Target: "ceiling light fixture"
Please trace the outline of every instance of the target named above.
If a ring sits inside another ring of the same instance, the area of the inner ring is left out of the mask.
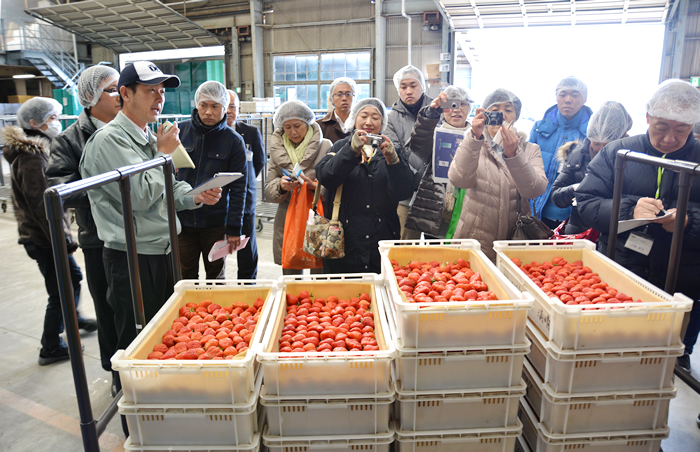
[[[33,74],[19,74],[17,75],[13,75],[13,78],[16,79],[27,79],[34,78],[37,76]]]

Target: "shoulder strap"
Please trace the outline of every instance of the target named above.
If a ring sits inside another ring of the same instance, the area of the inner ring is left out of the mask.
[[[343,184],[337,188],[333,204],[333,207],[332,220],[337,221],[339,216],[339,212],[341,200]]]

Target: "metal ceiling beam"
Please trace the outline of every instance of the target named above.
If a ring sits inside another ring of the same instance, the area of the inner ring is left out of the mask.
[[[528,20],[526,8],[524,1],[525,0],[519,0],[520,6],[523,22],[524,27],[528,27]]]
[[[672,57],[670,78],[674,78],[679,79],[681,76],[682,63],[686,31],[686,24],[689,6],[689,0],[674,0],[680,4],[678,12],[678,19],[677,28],[675,34],[673,53]]]
[[[476,1],[474,0],[470,0],[470,3],[475,15],[477,19],[478,24],[480,28],[484,28],[484,25],[479,11],[476,5]]]

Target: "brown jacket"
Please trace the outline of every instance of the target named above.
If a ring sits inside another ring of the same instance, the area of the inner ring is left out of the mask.
[[[322,118],[317,120],[316,122],[320,127],[323,133],[323,137],[331,141],[332,144],[346,137],[346,134],[343,128],[343,124],[337,121],[335,115],[335,111],[331,110]]]
[[[449,180],[456,187],[466,189],[459,221],[453,238],[467,238],[479,240],[482,250],[490,259],[495,260],[493,241],[510,239],[517,218],[516,204],[518,192],[523,199],[522,208],[524,214],[530,213],[529,204],[525,200],[537,197],[546,191],[547,181],[539,146],[528,142],[525,134],[519,134],[520,142],[514,157],[502,159],[493,148],[492,139],[484,134],[481,140],[477,140],[471,132],[465,134],[465,138],[459,146],[448,173]]]
[[[276,129],[270,138],[268,146],[269,159],[265,189],[266,199],[270,202],[279,204],[274,221],[273,244],[273,257],[276,264],[281,265],[282,257],[282,248],[286,215],[291,193],[282,191],[280,184],[283,175],[282,168],[291,173],[294,167],[284,147],[281,129]],[[316,179],[315,166],[330,150],[332,143],[327,139],[323,138],[321,130],[318,124],[312,122],[313,134],[312,140],[306,150],[300,165],[305,175],[312,179]]]

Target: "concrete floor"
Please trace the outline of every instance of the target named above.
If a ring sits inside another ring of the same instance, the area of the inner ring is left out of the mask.
[[[2,258],[0,278],[4,295],[0,300],[0,311],[6,313],[0,317],[0,349],[2,353],[0,371],[0,451],[35,451],[74,452],[83,450],[76,397],[70,362],[66,361],[43,367],[37,364],[46,298],[43,280],[36,264],[17,243],[16,222],[11,207],[4,213],[0,212],[0,254]],[[669,422],[672,436],[663,442],[664,452],[700,452],[700,431],[694,422],[700,410],[700,397],[677,378],[678,396],[672,401]],[[101,369],[96,332],[81,337],[94,417],[98,417],[111,402],[110,389],[111,376]],[[259,279],[277,279],[281,274],[281,267],[272,263],[272,224],[265,222],[263,231],[257,236],[260,253]],[[113,419],[100,439],[101,451],[123,451],[124,436],[117,416]],[[94,317],[94,309],[87,286],[84,280],[80,310],[85,317]],[[237,269],[235,255],[227,259],[227,276],[234,279]],[[693,358],[694,375],[700,379],[700,354],[696,352]],[[79,264],[84,268],[82,252],[78,251],[75,256]]]

